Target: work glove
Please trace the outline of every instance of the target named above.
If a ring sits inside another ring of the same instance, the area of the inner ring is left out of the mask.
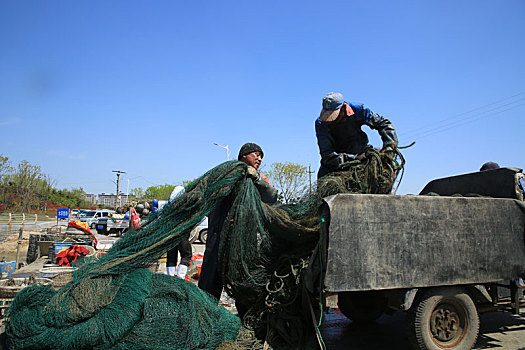
[[[359,155],[346,154],[342,154],[339,156],[343,156],[344,163],[339,164],[338,169],[341,170],[345,171],[349,169],[356,164],[356,160],[360,159],[359,158]]]
[[[395,147],[396,146],[395,143],[386,143],[388,144],[384,144],[382,149],[381,150],[382,153],[385,153],[389,155],[394,155]]]
[[[339,154],[337,159],[339,164],[338,167],[339,170],[347,170],[350,166],[351,165],[350,163],[356,159],[356,155],[355,155],[343,153]]]
[[[247,172],[249,177],[254,178],[252,179],[258,180],[259,176],[256,169],[254,167],[250,166],[248,166]]]
[[[341,165],[348,162],[355,160],[356,156],[351,154],[350,154],[343,153],[339,154],[337,158],[339,166],[340,165]]]

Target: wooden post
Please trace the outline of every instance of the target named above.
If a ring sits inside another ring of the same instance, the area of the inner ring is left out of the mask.
[[[22,213],[22,228],[25,228],[25,213]]]
[[[35,227],[37,224],[37,215],[35,212]]]
[[[11,213],[9,213],[8,228],[10,232],[12,228],[11,224],[11,222],[12,216],[11,218]]]
[[[120,188],[119,190],[120,176],[121,174],[125,174],[127,172],[118,170],[114,170],[111,172],[115,172],[117,175],[117,190],[115,202],[115,209],[117,209],[120,203],[119,198],[119,194]]]
[[[19,266],[21,249],[23,234],[23,228],[20,228],[19,233],[19,235],[17,245],[16,261],[15,266],[15,271],[19,269]]]

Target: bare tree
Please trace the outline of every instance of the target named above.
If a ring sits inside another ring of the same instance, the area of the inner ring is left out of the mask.
[[[46,174],[41,174],[38,176],[36,189],[39,202],[39,206],[42,211],[45,212],[47,211],[47,206],[50,199],[51,195],[53,189],[56,184],[56,180],[52,179],[50,175]]]
[[[12,181],[17,193],[19,197],[19,205],[22,212],[25,212],[36,199],[37,195],[36,188],[37,180],[41,174],[39,166],[32,165],[23,159],[15,170],[12,176]]]
[[[266,172],[273,186],[279,190],[279,198],[283,203],[288,204],[296,203],[306,191],[308,183],[308,167],[302,165],[289,162],[282,163],[278,162],[272,164],[269,171]]]
[[[10,165],[9,158],[0,154],[0,177],[6,175],[11,172],[11,167]]]
[[[7,207],[8,204],[7,195],[9,191],[9,182],[8,184],[9,175],[12,171],[12,167],[10,165],[9,158],[0,153],[0,205]]]

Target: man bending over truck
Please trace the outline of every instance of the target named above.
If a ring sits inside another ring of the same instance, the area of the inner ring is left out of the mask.
[[[368,138],[365,132],[361,130],[362,125],[366,125],[373,129],[377,130],[380,135],[383,142],[383,151],[396,146],[398,142],[397,136],[394,128],[391,122],[362,105],[354,104],[344,101],[342,93],[332,92],[324,96],[322,104],[323,108],[319,116],[315,122],[315,127],[316,135],[321,157],[321,165],[318,174],[319,178],[331,172],[340,170],[340,166],[345,163],[354,160],[359,154],[364,152],[368,145]]]

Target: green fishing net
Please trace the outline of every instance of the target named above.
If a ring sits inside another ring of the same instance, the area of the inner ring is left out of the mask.
[[[303,348],[312,331],[312,314],[305,305],[318,297],[307,294],[304,288],[304,276],[313,250],[319,242],[319,214],[323,196],[342,192],[365,193],[390,193],[403,162],[399,151],[382,153],[370,147],[358,160],[344,166],[342,170],[318,181],[316,190],[298,204],[270,206],[261,202],[257,188],[247,174],[247,165],[237,161],[225,162],[210,170],[186,188],[186,193],[151,216],[142,228],[126,233],[101,259],[85,258],[74,275],[73,281],[57,291],[47,286],[32,285],[22,290],[13,301],[9,311],[9,321],[6,327],[9,347],[15,349],[241,349],[242,340],[237,339],[240,325],[239,319],[220,306],[217,301],[188,281],[166,275],[152,273],[148,268],[183,239],[187,239],[192,228],[214,209],[221,199],[233,195],[234,201],[223,228],[219,248],[219,271],[227,292],[248,309],[243,323],[260,339],[275,349]]]

